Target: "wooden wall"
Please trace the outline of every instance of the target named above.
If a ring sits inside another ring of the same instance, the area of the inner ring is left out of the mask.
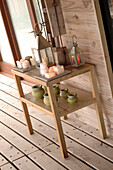
[[[102,104],[105,119],[107,127],[109,133],[113,134],[111,131],[113,127],[113,101],[112,97],[111,86],[108,72],[107,67],[107,61],[106,61],[104,49],[102,45],[101,36],[99,29],[99,25],[98,25],[96,12],[93,0],[61,0],[61,2],[66,28],[67,33],[63,36],[63,42],[65,46],[69,49],[72,47],[72,35],[75,34],[78,38],[79,47],[84,50],[86,58],[86,62],[94,64],[96,69],[96,72],[98,83],[99,92]],[[98,127],[95,109],[94,106],[92,106],[80,110],[75,113],[74,116],[83,121],[95,127]],[[65,83],[75,86],[79,86],[77,87],[82,88],[88,91],[90,91],[90,86],[89,79],[87,74],[85,74],[72,79],[70,80],[72,81],[68,81]],[[110,73],[112,73],[112,70],[110,70]],[[108,68],[111,69],[111,67]]]

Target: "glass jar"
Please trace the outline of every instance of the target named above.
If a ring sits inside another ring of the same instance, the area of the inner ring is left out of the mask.
[[[43,97],[44,93],[44,88],[43,90],[42,85],[36,85],[32,87],[32,96],[36,98],[37,99],[39,99]]]
[[[64,98],[67,98],[68,94],[69,94],[68,89],[64,88],[66,89],[61,89],[60,92],[60,96]]]
[[[77,102],[78,98],[76,93],[69,93],[67,101],[71,104],[73,104]]]

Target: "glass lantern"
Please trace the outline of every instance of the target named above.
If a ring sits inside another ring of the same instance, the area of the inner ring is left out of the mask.
[[[51,44],[40,34],[42,33],[37,33],[37,41],[38,49],[37,47],[39,57],[40,63],[42,62],[46,62],[48,66],[54,65],[55,64],[53,51],[52,48]]]
[[[77,37],[75,35],[72,37],[73,43],[73,49],[72,47],[70,54],[69,52],[69,56],[72,67],[79,67],[85,64],[85,61],[83,52],[78,46],[77,41]]]
[[[52,46],[42,35],[42,23],[41,26],[41,31],[37,32],[37,27],[38,23],[36,24],[35,25],[35,30],[34,30],[31,32],[29,33],[34,33],[36,38],[36,43],[35,48],[32,48],[32,52],[34,57],[34,59],[36,62],[36,66],[38,66],[41,64],[39,63],[46,62],[47,64],[47,66],[51,66],[55,64],[54,55],[52,48]]]

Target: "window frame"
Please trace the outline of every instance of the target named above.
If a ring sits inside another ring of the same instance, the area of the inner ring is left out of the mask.
[[[0,0],[0,9],[4,25],[8,39],[12,54],[15,65],[16,67],[16,61],[21,59],[22,58],[21,55],[19,48],[17,39],[15,33],[13,25],[10,14],[6,0]],[[35,25],[37,23],[38,23],[34,7],[33,2],[32,0],[26,0],[27,5],[30,17],[31,23],[34,31]],[[11,74],[11,69],[15,66],[13,65],[2,61],[2,57],[0,54],[0,71],[5,72]],[[39,29],[38,24],[37,26],[37,32]]]

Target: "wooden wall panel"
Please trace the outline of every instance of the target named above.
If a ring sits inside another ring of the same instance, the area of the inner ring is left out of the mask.
[[[95,65],[98,84],[99,92],[103,109],[105,119],[107,127],[110,133],[110,128],[112,128],[113,124],[113,101],[112,96],[111,83],[109,78],[109,74],[107,68],[107,61],[105,57],[105,53],[103,48],[102,43],[101,35],[99,29],[99,25],[98,25],[96,12],[93,0],[65,0],[67,1],[61,0],[61,3],[65,22],[67,34],[66,34],[62,36],[64,45],[65,46],[70,50],[72,46],[72,35],[74,35],[75,34],[78,38],[78,43],[80,48],[84,50],[86,58],[86,62],[91,63]],[[95,106],[91,106],[81,110],[75,113],[75,116],[79,119],[88,123],[93,126],[98,127],[96,117],[96,113],[94,107]],[[89,79],[87,74],[83,75],[81,75],[66,82],[68,84],[82,88],[88,91],[90,91],[90,86]]]

